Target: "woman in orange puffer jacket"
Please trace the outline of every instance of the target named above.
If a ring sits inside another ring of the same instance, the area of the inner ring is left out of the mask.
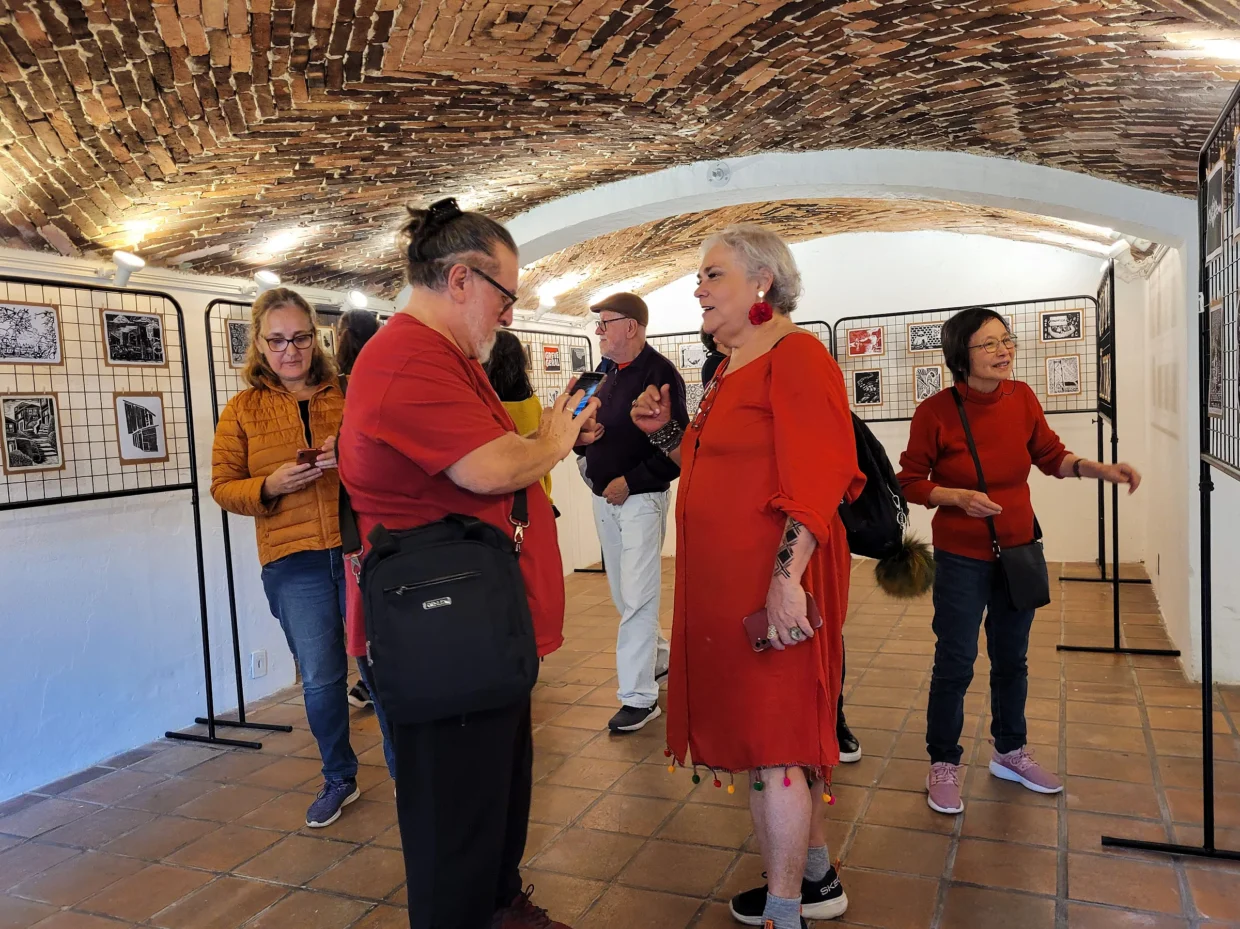
[[[345,610],[344,568],[337,516],[339,481],[336,470],[335,443],[345,405],[332,362],[317,340],[315,312],[299,294],[285,287],[264,292],[253,304],[250,347],[242,376],[251,387],[233,397],[222,411],[213,446],[211,496],[226,511],[255,518],[263,585],[271,608],[301,669],[307,717],[323,762],[324,786],[307,812],[307,826],[326,826],[339,817],[342,807],[360,796],[356,780],[358,761],[349,741],[348,670],[342,618]],[[314,462],[297,463],[303,449],[318,457]]]

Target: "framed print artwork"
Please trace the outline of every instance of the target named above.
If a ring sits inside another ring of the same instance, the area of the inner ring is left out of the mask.
[[[101,313],[106,364],[110,366],[130,366],[165,367],[168,363],[164,339],[163,318],[157,314],[124,312],[104,309]]]
[[[560,351],[558,346],[552,346],[544,345],[543,350],[544,372],[557,373],[561,371]]]
[[[680,346],[680,356],[681,360],[680,367],[684,369],[699,369],[703,367],[706,361],[707,353],[705,346],[699,342],[695,343],[685,343]]]
[[[1040,341],[1044,342],[1074,341],[1082,339],[1084,335],[1084,309],[1079,309],[1065,310],[1044,311],[1039,314],[1039,325]]]
[[[168,461],[169,456],[167,445],[162,394],[117,392],[113,394],[119,449],[119,459],[122,464],[133,464]]]
[[[1047,396],[1063,396],[1079,394],[1082,390],[1080,374],[1080,355],[1065,355],[1048,357],[1045,362],[1046,370]]]
[[[1223,356],[1223,332],[1224,328],[1223,303],[1220,299],[1211,303],[1209,310],[1209,340],[1207,405],[1209,416],[1220,417],[1224,415]]]
[[[1206,224],[1205,235],[1207,262],[1212,262],[1222,253],[1223,239],[1223,228],[1225,159],[1221,159],[1208,171],[1206,183]]]
[[[334,356],[335,352],[335,331],[332,327],[326,326],[321,326],[316,329],[317,337],[320,345],[325,352]]]
[[[588,368],[587,349],[583,346],[571,346],[570,350],[571,368],[574,373],[586,372]]]
[[[915,403],[920,403],[942,390],[943,384],[943,365],[934,364],[914,367],[914,383]]]
[[[884,328],[880,326],[871,328],[856,328],[847,330],[846,335],[848,357],[875,356],[884,354]]]
[[[229,367],[240,368],[244,367],[250,341],[250,322],[246,320],[230,319],[225,321],[226,329]]]
[[[12,363],[27,364],[62,365],[62,346],[63,342],[58,307],[48,304],[0,303],[0,364]]]
[[[855,406],[879,406],[883,404],[882,381],[882,371],[878,369],[868,369],[852,371],[853,385],[853,400]]]
[[[5,474],[18,474],[28,472],[63,470],[66,463],[61,432],[57,395],[48,393],[0,394],[0,411],[3,415],[3,470]]]
[[[941,330],[943,325],[942,321],[921,323],[909,323],[907,327],[908,339],[908,351],[912,353],[938,351],[942,348]]]

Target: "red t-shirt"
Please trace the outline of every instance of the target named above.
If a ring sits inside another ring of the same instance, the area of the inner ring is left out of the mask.
[[[1035,394],[1027,384],[1017,381],[984,395],[958,384],[987,483],[989,497],[1004,509],[994,520],[1001,547],[1024,545],[1033,540],[1033,518],[1028,478],[1032,465],[1054,477],[1068,452],[1048,423]],[[930,507],[928,496],[937,487],[978,489],[977,474],[951,390],[944,390],[921,403],[912,418],[908,448],[900,457],[899,479],[908,502]],[[981,560],[995,560],[986,520],[970,516],[958,506],[939,507],[932,521],[934,546],[947,552]]]
[[[348,489],[363,541],[377,522],[392,530],[415,528],[454,514],[470,515],[512,532],[509,520],[513,495],[480,495],[459,487],[443,472],[467,454],[515,429],[479,363],[469,359],[445,337],[409,315],[398,313],[366,344],[350,378],[343,424],[339,438],[340,477]],[[564,588],[562,565],[552,510],[539,482],[528,487],[529,522],[520,561],[541,657],[559,648],[563,644]],[[366,651],[359,591],[350,582],[347,614],[349,655],[360,656]]]

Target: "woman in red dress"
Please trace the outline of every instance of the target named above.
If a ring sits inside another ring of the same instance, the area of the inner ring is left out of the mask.
[[[800,277],[788,247],[778,236],[755,225],[730,227],[704,243],[697,296],[703,310],[703,329],[733,349],[707,389],[698,414],[684,435],[670,418],[669,390],[651,388],[634,404],[633,420],[682,467],[677,503],[676,588],[668,698],[668,743],[675,762],[703,769],[718,782],[722,773],[750,772],[750,807],[769,882],[732,900],[732,916],[745,924],[794,929],[803,925],[799,911],[818,920],[842,915],[848,901],[829,862],[822,818],[815,814],[812,797],[827,793],[830,769],[839,762],[835,714],[841,684],[842,626],[846,614],[850,555],[837,506],[858,494],[865,480],[858,467],[848,402],[841,372],[822,343],[789,320],[800,290]],[[771,649],[755,652],[742,620],[766,607]],[[808,619],[807,594],[824,621],[816,630]]]

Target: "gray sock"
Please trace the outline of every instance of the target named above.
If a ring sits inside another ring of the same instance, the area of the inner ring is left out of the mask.
[[[804,875],[805,880],[814,883],[821,882],[826,876],[831,866],[828,847],[825,845],[816,847],[811,846],[808,850]]]
[[[783,898],[776,896],[768,890],[763,916],[764,921],[770,921],[775,929],[801,929],[801,898]]]

